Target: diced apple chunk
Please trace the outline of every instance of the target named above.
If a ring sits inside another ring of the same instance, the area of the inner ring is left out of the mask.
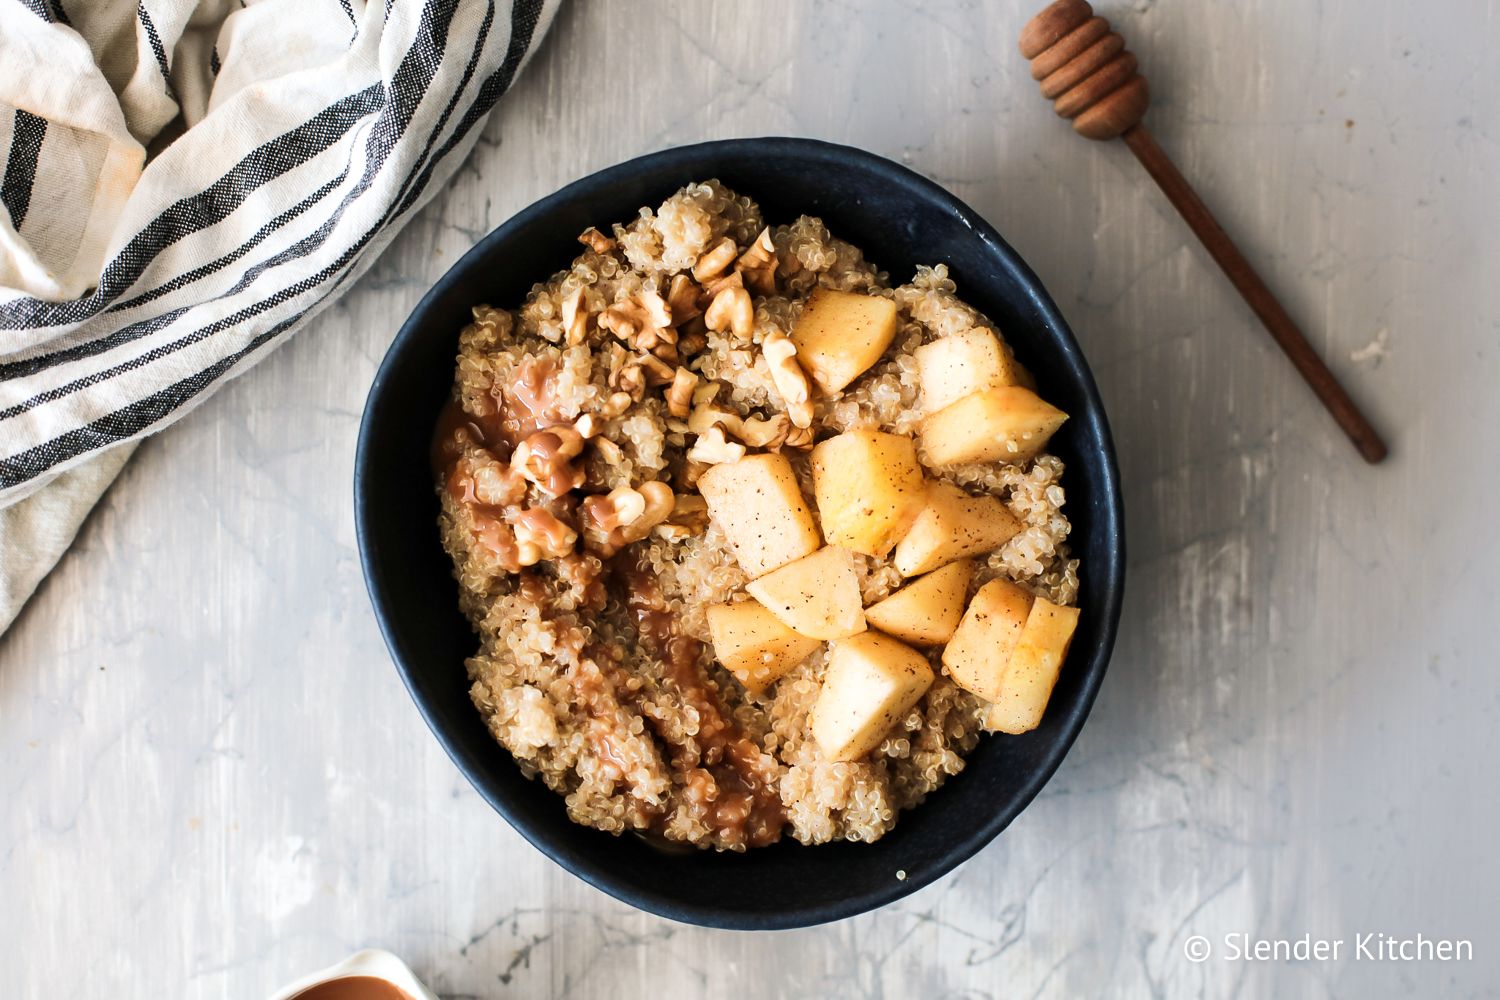
[[[956,684],[986,700],[993,701],[1000,697],[1013,654],[1020,640],[1033,604],[1033,595],[1009,580],[995,579],[984,585],[975,595],[942,655],[942,662]]]
[[[745,589],[784,624],[802,635],[817,639],[843,638],[864,631],[866,627],[858,577],[851,552],[837,546],[827,546],[812,554],[785,565],[749,583]]]
[[[971,496],[952,484],[937,482],[929,485],[926,505],[897,544],[894,553],[894,565],[903,576],[914,576],[930,571],[955,560],[991,551],[1004,543],[1020,531],[1022,525],[998,498],[989,495]]]
[[[913,440],[903,436],[870,430],[858,430],[839,434],[820,443],[813,449],[811,459],[815,496],[825,540],[857,552],[884,557],[925,504],[925,483]]]
[[[949,641],[964,614],[964,602],[972,570],[972,561],[963,559],[930,572],[864,611],[868,625],[908,643],[919,645],[940,645]]]
[[[995,461],[1018,464],[1035,456],[1068,418],[1067,414],[1047,403],[1030,390],[1019,386],[1001,386],[974,393],[924,418],[921,427],[921,440],[924,462],[930,466]]]
[[[1036,598],[1010,660],[999,692],[987,714],[986,729],[1012,734],[1020,734],[1033,730],[1039,725],[1058,677],[1079,619],[1080,609],[1058,606],[1043,598]]]
[[[707,608],[707,617],[716,658],[752,694],[759,694],[793,668],[800,664],[820,646],[821,641],[801,635],[786,626],[759,602],[750,600],[737,603],[714,605]]]
[[[876,632],[867,632],[831,644],[829,662],[822,686],[811,713],[811,729],[818,747],[827,758],[836,761],[854,761],[877,748],[890,729],[913,707],[935,680],[925,656],[896,640]]]
[[[1008,346],[992,331],[983,327],[974,328],[937,339],[916,349],[912,354],[917,362],[924,409],[929,413],[935,412],[975,392],[998,386],[1033,386],[1031,376],[1015,359]]]
[[[816,551],[823,544],[788,458],[778,453],[748,455],[736,461],[714,465],[703,473],[697,484],[713,518],[724,532],[740,565],[750,577],[757,577]]]
[[[797,349],[797,359],[825,394],[838,393],[879,360],[895,337],[897,306],[891,298],[818,287],[806,301],[792,331],[792,339]]]

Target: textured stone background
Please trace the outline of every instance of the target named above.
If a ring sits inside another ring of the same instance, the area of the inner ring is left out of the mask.
[[[145,447],[0,650],[0,996],[252,997],[364,944],[391,947],[445,996],[587,997],[1484,996],[1500,981],[1495,766],[1500,746],[1495,652],[1500,345],[1496,11],[1492,3],[1138,0],[1105,8],[1140,56],[1156,94],[1150,125],[1392,440],[1391,462],[1372,470],[1357,459],[1123,147],[1076,139],[1037,96],[1013,42],[1030,6],[1014,3],[588,3],[569,5],[466,168],[321,324]],[[1077,330],[1111,411],[1126,486],[1131,570],[1120,643],[1096,709],[1073,753],[1041,797],[996,844],[950,877],[886,911],[809,932],[749,935],[688,928],[634,912],[574,880],[530,848],[475,796],[424,728],[388,662],[359,579],[348,488],[359,408],[386,343],[427,285],[493,225],[568,180],[638,153],[705,138],[779,133],[822,137],[873,148],[937,179],[987,216],[1036,268]],[[1471,964],[1186,962],[1183,941],[1230,932],[1341,937],[1367,931],[1471,938]]]

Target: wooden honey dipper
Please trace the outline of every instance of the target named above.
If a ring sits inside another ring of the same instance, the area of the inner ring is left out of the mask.
[[[1149,102],[1147,82],[1137,71],[1136,56],[1125,50],[1124,41],[1084,0],[1056,0],[1025,24],[1020,36],[1020,51],[1031,63],[1032,75],[1059,115],[1072,121],[1074,131],[1096,141],[1121,137],[1167,196],[1367,462],[1378,463],[1388,454],[1383,441],[1284,309],[1141,122]]]

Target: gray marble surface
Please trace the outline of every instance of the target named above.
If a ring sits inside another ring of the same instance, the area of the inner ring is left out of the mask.
[[[1075,138],[1036,95],[1013,40],[1029,9],[1019,3],[591,3],[570,4],[462,172],[353,291],[290,345],[144,447],[0,649],[0,997],[251,997],[365,944],[396,950],[443,996],[585,997],[1492,996],[1500,976],[1500,867],[1494,848],[1500,695],[1494,642],[1500,558],[1494,499],[1500,492],[1500,231],[1497,12],[1493,3],[1134,0],[1105,9],[1139,54],[1155,89],[1151,126],[1392,440],[1390,463],[1371,469],[1357,459],[1123,147]],[[632,911],[571,878],[529,847],[475,796],[424,728],[387,659],[360,581],[349,490],[358,411],[385,345],[426,286],[493,225],[566,181],[634,154],[703,138],[776,133],[817,136],[870,147],[937,179],[984,213],[1033,264],[1078,332],[1111,413],[1126,487],[1130,578],[1119,645],[1093,716],[1068,760],[1035,804],[984,853],[939,883],[884,911],[802,933],[739,934],[684,927]],[[1472,960],[1428,963],[1356,960],[1354,934],[1469,938]],[[1343,938],[1340,961],[1231,961],[1223,936]],[[1201,933],[1217,950],[1202,964],[1184,958],[1185,942]]]

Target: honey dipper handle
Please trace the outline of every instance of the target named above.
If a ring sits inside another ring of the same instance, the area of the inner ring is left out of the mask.
[[[1386,445],[1263,281],[1246,260],[1200,198],[1141,123],[1126,130],[1121,136],[1190,227],[1367,462],[1378,463],[1387,456]]]

